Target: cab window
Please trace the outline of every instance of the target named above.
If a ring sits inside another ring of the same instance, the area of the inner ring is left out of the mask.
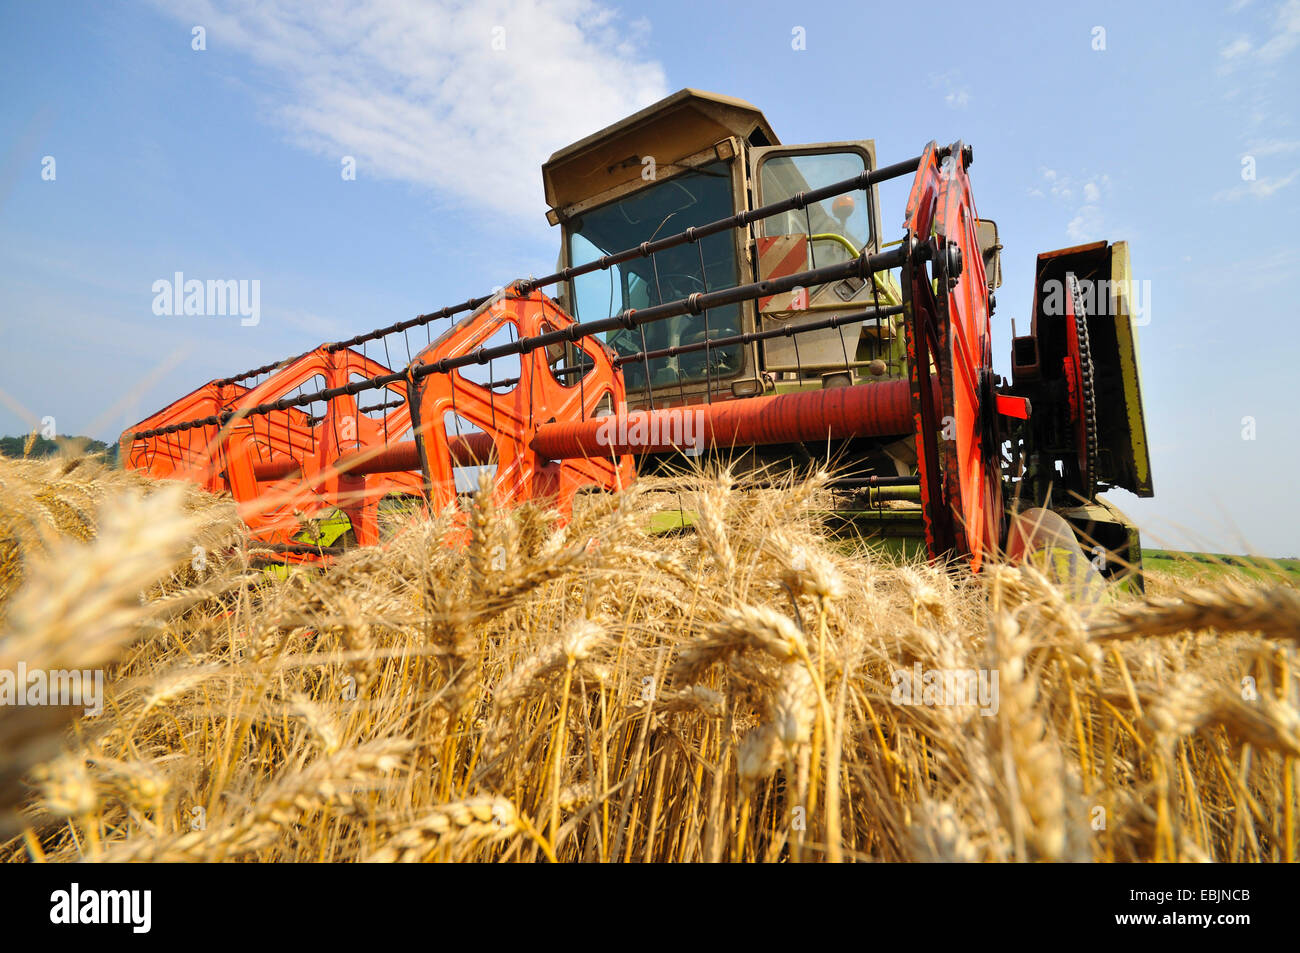
[[[577,266],[630,247],[734,214],[729,163],[715,162],[674,177],[587,212],[566,224],[570,262]],[[573,306],[578,321],[601,320],[631,308],[642,309],[704,292],[735,286],[739,280],[733,232],[728,230],[700,240],[579,277],[573,281]],[[740,334],[740,306],[715,307],[700,315],[685,315],[607,334],[607,342],[623,355],[689,344]],[[675,356],[623,365],[628,388],[671,386],[733,375],[741,370],[742,347],[735,345]]]
[[[763,219],[763,231],[766,236],[789,235],[809,235],[809,266],[818,267],[842,262],[857,255],[871,240],[870,210],[865,191],[859,190],[809,204],[806,209],[796,209]],[[794,155],[775,155],[762,159],[759,168],[762,204],[771,204],[791,197],[799,192],[812,190],[859,175],[866,170],[865,158],[858,151]]]

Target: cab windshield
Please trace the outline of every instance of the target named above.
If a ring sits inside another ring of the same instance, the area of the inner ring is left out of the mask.
[[[734,214],[730,171],[727,163],[720,161],[692,170],[590,211],[568,223],[569,260],[574,266],[582,265],[609,254]],[[611,317],[629,308],[642,309],[700,293],[736,286],[739,279],[733,233],[729,229],[691,244],[686,244],[573,279],[575,317],[584,322]],[[734,304],[710,309],[699,315],[686,315],[608,333],[606,342],[624,356],[740,334],[740,307]],[[623,364],[628,388],[663,387],[732,376],[741,370],[742,346],[733,345],[694,352],[673,357]]]

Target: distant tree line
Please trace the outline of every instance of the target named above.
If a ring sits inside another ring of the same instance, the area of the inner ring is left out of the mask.
[[[33,440],[31,435],[0,437],[0,457],[21,458],[25,456],[32,458],[44,458],[57,453],[61,445],[70,444],[84,445],[85,453],[102,453],[113,466],[118,464],[119,446],[90,438],[74,436],[51,439],[38,435]],[[28,441],[32,441],[29,448]]]

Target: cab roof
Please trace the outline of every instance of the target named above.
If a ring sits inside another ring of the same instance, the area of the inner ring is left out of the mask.
[[[658,166],[668,166],[734,135],[754,145],[779,145],[780,141],[761,111],[750,103],[737,98],[685,88],[554,153],[542,167],[546,201],[551,210],[559,210],[639,178],[643,171],[642,157],[651,156]]]

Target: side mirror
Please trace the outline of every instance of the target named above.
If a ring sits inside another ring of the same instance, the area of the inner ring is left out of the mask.
[[[998,240],[998,230],[995,222],[991,220],[977,220],[977,234],[986,273],[986,277],[990,291],[1001,286],[1002,280],[1000,265],[1000,254],[1003,247]]]

